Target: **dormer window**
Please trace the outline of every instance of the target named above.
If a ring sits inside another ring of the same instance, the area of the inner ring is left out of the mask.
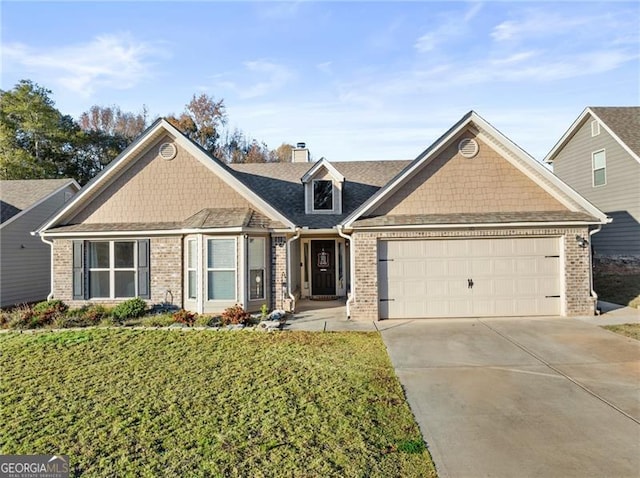
[[[313,207],[314,211],[329,211],[333,210],[333,181],[329,180],[313,180]]]

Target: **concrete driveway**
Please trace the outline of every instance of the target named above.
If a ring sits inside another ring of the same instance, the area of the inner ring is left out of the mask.
[[[483,319],[384,321],[381,326],[383,339],[441,477],[640,477],[640,343],[579,320],[567,318],[521,319]]]

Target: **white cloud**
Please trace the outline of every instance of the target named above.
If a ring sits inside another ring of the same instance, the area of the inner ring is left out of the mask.
[[[595,23],[601,24],[604,19],[602,16],[584,15],[577,14],[574,8],[569,14],[564,16],[552,11],[544,10],[525,10],[520,19],[503,21],[493,28],[491,36],[495,41],[502,42],[525,40],[529,38],[552,36],[555,37],[568,34],[582,28],[587,25]]]
[[[482,3],[473,3],[471,7],[461,16],[459,12],[451,13],[451,12],[439,20],[440,26],[433,30],[419,37],[414,44],[415,49],[420,53],[425,53],[433,51],[440,45],[452,39],[462,37],[466,34],[469,22],[478,14],[482,7]]]
[[[101,35],[84,44],[38,50],[23,44],[7,44],[3,46],[3,62],[17,64],[30,71],[49,76],[62,87],[72,91],[84,97],[89,97],[98,89],[104,88],[123,89],[130,89],[149,75],[151,66],[150,58],[167,55],[146,42],[137,41],[129,33]]]
[[[265,60],[252,60],[243,63],[244,69],[241,74],[236,72],[218,75],[214,78],[222,78],[216,81],[216,87],[226,89],[232,91],[241,99],[250,99],[264,96],[275,92],[279,90],[289,83],[295,78],[294,72],[284,65],[275,63]],[[238,81],[232,81],[221,79],[228,76],[233,76],[237,78],[246,78],[246,84],[243,84]]]

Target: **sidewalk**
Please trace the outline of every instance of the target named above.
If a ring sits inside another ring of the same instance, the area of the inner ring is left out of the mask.
[[[629,323],[640,323],[640,309],[633,308],[607,302],[599,301],[598,306],[601,311],[601,315],[591,316],[585,316],[575,317],[579,320],[594,325],[602,326],[605,325],[615,325]]]

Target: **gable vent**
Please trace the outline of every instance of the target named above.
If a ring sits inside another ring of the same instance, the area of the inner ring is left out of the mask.
[[[171,143],[164,143],[160,145],[159,149],[159,153],[160,157],[166,160],[171,160],[175,157],[177,153],[177,149],[175,145]]]
[[[461,155],[467,158],[473,158],[477,154],[479,150],[479,146],[476,140],[471,138],[466,138],[461,140],[458,146],[458,150]]]

